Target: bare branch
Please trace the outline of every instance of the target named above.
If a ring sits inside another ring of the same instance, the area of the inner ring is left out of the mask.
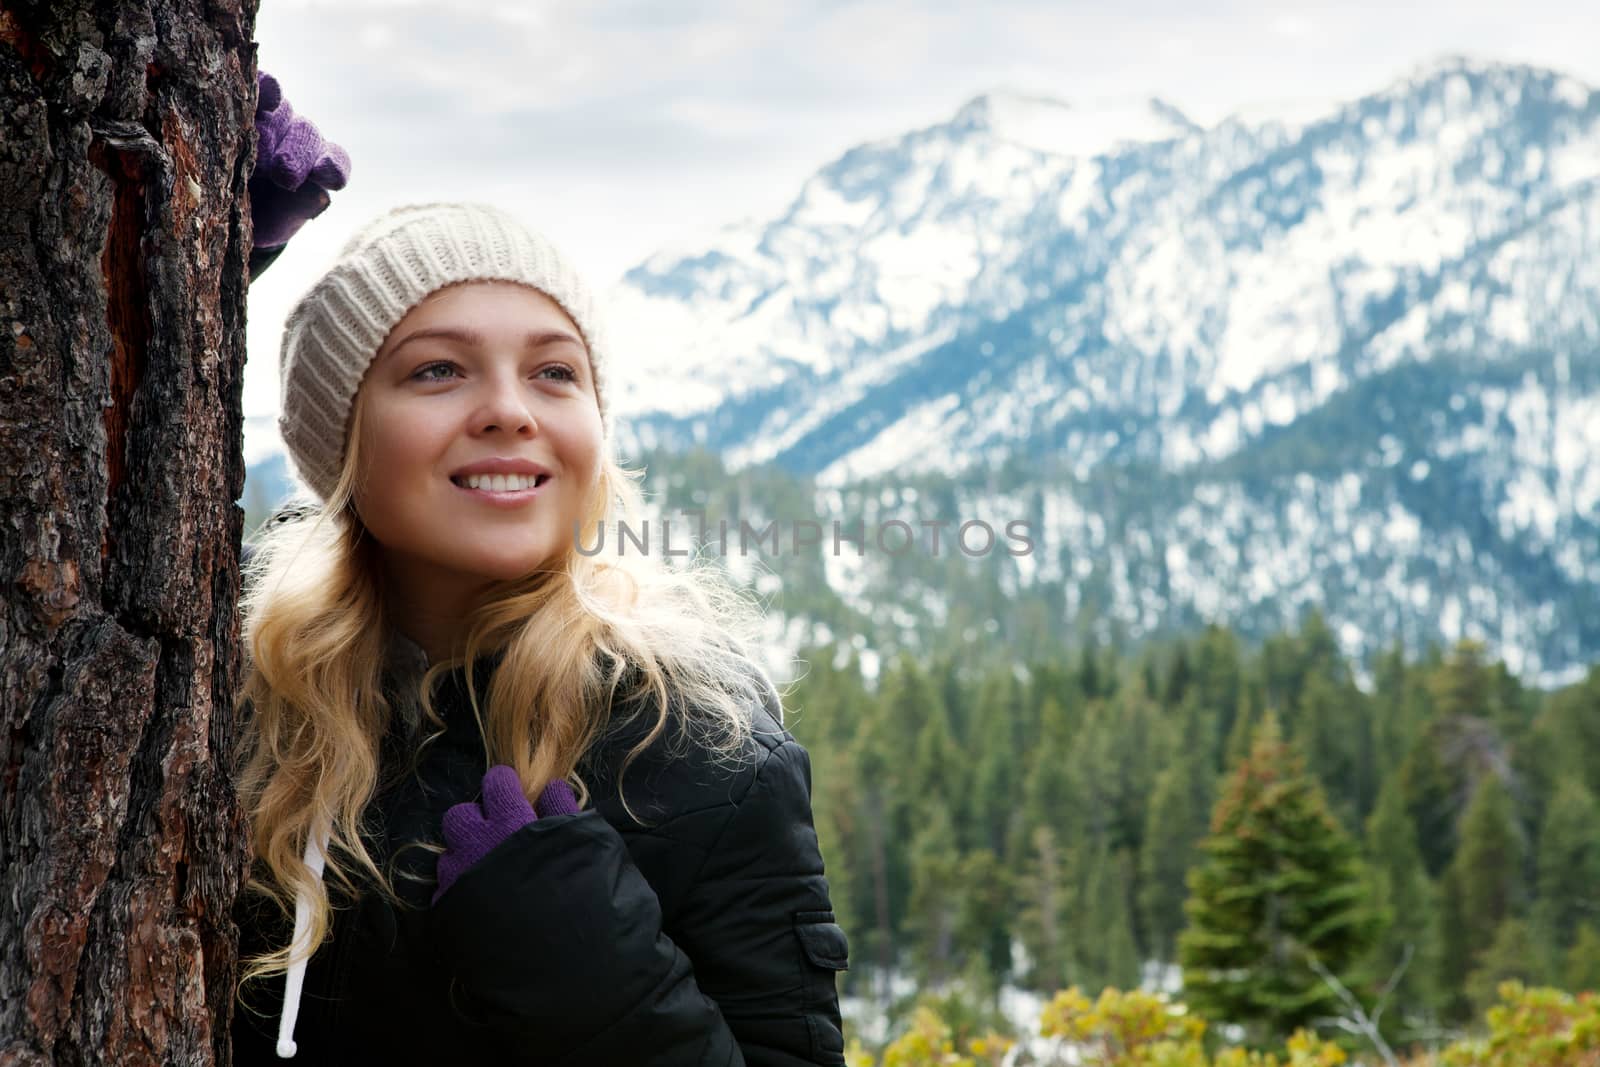
[[[1300,949],[1310,967],[1339,998],[1350,1014],[1330,1020],[1347,1032],[1361,1035],[1371,1042],[1388,1067],[1400,1067],[1397,1058],[1379,1030],[1376,1017],[1368,1015],[1357,998],[1321,961],[1315,952],[1308,947],[1300,944]],[[1405,962],[1409,963],[1409,951]]]
[[[1408,942],[1405,946],[1403,958],[1379,991],[1377,1001],[1372,1014],[1373,1025],[1377,1025],[1386,1009],[1389,998],[1397,987],[1399,982],[1414,956],[1414,945]]]

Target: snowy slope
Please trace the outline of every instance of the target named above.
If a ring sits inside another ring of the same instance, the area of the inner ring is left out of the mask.
[[[1527,68],[1450,60],[1312,121],[1232,120],[1202,131],[1160,101],[1114,112],[1085,113],[1047,101],[990,95],[971,102],[947,123],[853,150],[809,179],[783,218],[726,231],[703,247],[659,254],[629,274],[617,297],[635,386],[619,404],[646,441],[700,440],[742,462],[769,460],[837,482],[897,468],[919,454],[929,466],[982,462],[1018,449],[1066,449],[1089,467],[1111,456],[1158,456],[1171,465],[1228,455],[1268,428],[1289,424],[1362,378],[1401,361],[1472,352],[1491,358],[1537,350],[1593,359],[1600,277],[1593,255],[1600,162],[1600,95],[1566,77]]]
[[[914,477],[949,478],[905,518],[1034,515],[1041,551],[995,565],[1000,591],[1064,634],[1093,629],[1139,638],[1217,620],[1256,636],[1294,625],[1303,607],[1321,606],[1348,654],[1476,637],[1529,676],[1554,681],[1600,659],[1600,228],[1600,93],[1557,72],[1452,58],[1425,66],[1359,101],[1250,110],[1203,129],[1161,100],[1085,105],[998,93],[976,98],[943,123],[855,148],[813,174],[779,218],[731,226],[693,245],[663,250],[630,272],[613,298],[614,404],[625,449],[706,445],[736,468],[765,462],[814,480],[818,517],[872,517]],[[820,561],[827,587],[883,642],[941,633],[968,610],[936,567],[922,573],[848,556]],[[989,640],[1023,640],[1021,613],[977,626]],[[784,632],[806,632],[807,620],[787,618]]]

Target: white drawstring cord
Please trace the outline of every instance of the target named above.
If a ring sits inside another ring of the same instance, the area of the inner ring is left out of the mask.
[[[296,1054],[297,1046],[293,1038],[305,972],[311,949],[305,942],[309,940],[313,902],[310,893],[303,888],[297,891],[294,931],[291,943],[291,953],[305,953],[289,965],[286,976],[284,1000],[280,1021],[276,1051],[279,1058],[291,1058]],[[316,879],[322,879],[325,864],[325,850],[331,834],[318,826],[309,835],[303,860]]]

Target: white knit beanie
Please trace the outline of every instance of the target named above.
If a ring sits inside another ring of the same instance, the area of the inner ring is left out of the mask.
[[[477,203],[431,203],[398,207],[365,226],[344,246],[335,265],[296,303],[286,322],[280,358],[281,401],[278,425],[287,450],[303,480],[324,502],[332,495],[344,457],[349,417],[355,395],[373,358],[398,322],[428,295],[450,284],[474,280],[519,281],[543,292],[560,305],[580,331],[588,349],[604,433],[609,437],[605,390],[606,350],[599,310],[591,290],[549,240],[500,209]]]

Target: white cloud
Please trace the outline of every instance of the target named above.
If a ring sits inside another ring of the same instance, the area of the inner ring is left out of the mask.
[[[1314,22],[1302,15],[1291,13],[1283,13],[1274,17],[1271,23],[1272,31],[1280,37],[1292,39],[1304,39],[1313,35],[1317,28]]]

